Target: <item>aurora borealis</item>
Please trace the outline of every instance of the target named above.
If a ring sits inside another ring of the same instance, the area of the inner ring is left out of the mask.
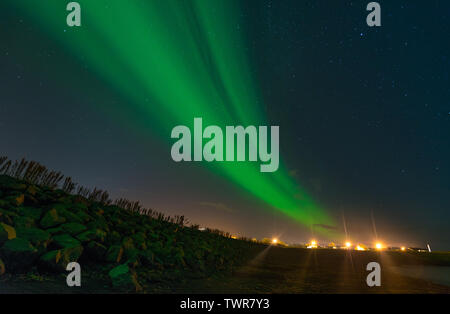
[[[402,103],[412,98],[414,82],[399,76],[408,74],[406,61],[417,58],[418,52],[405,52],[400,49],[414,45],[415,33],[404,39],[399,35],[388,35],[390,18],[386,17],[387,26],[378,31],[367,29],[356,17],[358,8],[336,7],[337,11],[354,10],[353,24],[345,24],[320,0],[317,5],[300,4],[290,1],[255,3],[231,0],[159,1],[134,1],[79,0],[82,10],[82,26],[69,28],[66,24],[66,1],[40,0],[30,6],[28,0],[8,0],[2,6],[4,14],[19,16],[24,25],[17,28],[17,37],[4,50],[18,49],[15,61],[32,72],[39,62],[26,56],[36,53],[27,43],[20,41],[21,33],[32,29],[39,37],[30,36],[32,42],[49,42],[60,54],[45,72],[34,72],[36,76],[45,76],[48,83],[64,97],[80,96],[75,102],[91,97],[96,99],[90,109],[114,124],[115,134],[124,134],[146,148],[147,154],[135,158],[140,165],[146,161],[161,169],[150,184],[137,179],[143,190],[128,196],[136,198],[147,196],[145,190],[165,182],[177,181],[176,171],[187,178],[198,176],[211,182],[209,189],[216,185],[214,193],[192,183],[188,191],[195,190],[199,194],[191,198],[178,197],[179,207],[195,198],[197,203],[226,204],[227,193],[234,193],[251,204],[248,216],[256,216],[274,212],[277,217],[286,217],[298,227],[328,239],[343,240],[341,224],[343,210],[349,218],[361,208],[370,211],[388,204],[393,207],[402,202],[390,194],[389,184],[414,188],[406,178],[403,185],[394,179],[386,179],[393,173],[403,175],[402,168],[420,169],[421,162],[406,158],[397,160],[388,153],[398,147],[398,142],[389,143],[391,134],[401,134],[399,142],[408,143],[402,130],[420,129],[433,139],[437,152],[445,140],[439,123],[429,128],[425,122],[416,129],[412,119],[404,118],[403,107],[416,108],[411,116],[423,116],[424,104],[439,102],[423,98],[442,97],[427,91],[419,104],[407,105]],[[259,163],[243,162],[200,163],[190,166],[173,164],[170,158],[171,130],[177,125],[186,125],[192,128],[195,117],[202,117],[205,125],[280,125],[280,169],[274,173],[260,173]],[[440,157],[424,157],[435,175],[441,175],[447,169],[439,162],[444,158]],[[371,88],[381,93],[394,86],[402,90],[380,96],[369,92]],[[411,145],[403,149],[411,156],[426,149]],[[234,204],[232,217],[240,221],[240,209]],[[440,112],[448,124],[447,111],[434,108],[433,113]],[[442,179],[430,178],[431,182],[442,188]],[[389,209],[379,214],[389,221]],[[422,217],[420,210],[414,209],[412,217]],[[339,22],[344,24],[333,33],[333,25]],[[383,69],[384,73],[369,66],[371,62]],[[376,171],[389,174],[382,179],[377,177]],[[81,147],[87,156],[94,148]],[[111,164],[120,163],[120,159],[111,156]],[[428,64],[419,69],[426,77]],[[386,61],[388,57],[395,59],[396,67]],[[114,98],[116,103],[112,106],[105,100]],[[433,204],[428,195],[422,203]],[[402,216],[409,211],[405,209],[394,215]],[[441,212],[444,205],[436,205],[436,212]],[[369,65],[362,70],[360,59]],[[243,234],[252,233],[246,230],[235,230]],[[125,162],[132,163],[135,159],[128,157]],[[144,201],[153,206],[151,197]],[[426,28],[416,23],[410,27]],[[429,178],[420,172],[416,177]],[[100,89],[89,86],[93,81]],[[68,158],[70,164],[75,164],[76,160]],[[381,193],[381,199],[371,199]],[[221,192],[224,185],[229,192]],[[61,106],[55,101],[52,106]]]
[[[237,26],[243,21],[239,21],[237,4],[231,0],[214,2],[202,0],[189,2],[177,1],[132,1],[128,3],[104,1],[80,1],[84,16],[82,29],[69,30],[74,36],[63,36],[55,34],[54,30],[60,29],[61,21],[59,14],[64,3],[57,5],[51,1],[42,1],[28,13],[40,22],[77,57],[84,56],[98,75],[120,90],[132,105],[142,106],[147,115],[148,123],[155,127],[151,129],[167,139],[171,128],[178,124],[191,125],[194,117],[201,117],[210,123],[221,125],[233,124],[240,125],[264,125],[264,116],[261,111],[262,102],[245,53],[242,48],[246,41],[240,28],[230,29],[230,25]],[[314,224],[330,224],[331,220],[313,201],[292,182],[285,169],[280,169],[275,175],[261,174],[253,164],[246,162],[239,165],[235,163],[212,165],[212,171],[227,178],[281,212],[307,226]],[[31,8],[23,1],[19,5],[25,10]],[[145,97],[151,98],[151,105],[145,105]]]

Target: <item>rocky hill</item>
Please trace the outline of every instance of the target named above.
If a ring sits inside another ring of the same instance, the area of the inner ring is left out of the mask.
[[[151,216],[115,205],[106,204],[81,195],[73,195],[57,187],[34,184],[27,180],[18,179],[7,175],[0,175],[0,276],[17,276],[17,274],[38,274],[44,276],[67,274],[66,267],[69,262],[79,262],[83,269],[83,273],[87,271],[109,281],[111,288],[121,291],[140,291],[156,282],[165,281],[171,282],[190,277],[204,277],[222,271],[232,271],[234,267],[244,262],[249,256],[251,250],[262,245],[250,241],[238,240],[210,231],[200,231],[195,227],[184,226],[183,219],[167,219],[163,216]]]

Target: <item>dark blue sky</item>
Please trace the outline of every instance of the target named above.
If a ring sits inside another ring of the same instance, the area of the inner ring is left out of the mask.
[[[365,22],[367,1],[266,1],[242,1],[242,13],[245,18],[249,53],[263,94],[270,123],[280,125],[281,155],[298,181],[340,223],[345,215],[350,236],[368,243],[373,237],[371,214],[375,219],[378,236],[393,244],[425,245],[428,241],[435,248],[450,249],[450,84],[449,80],[450,60],[450,4],[446,1],[379,1],[382,8],[382,27],[370,29]],[[306,242],[312,234],[287,219],[276,216],[261,203],[199,165],[174,164],[168,156],[167,146],[161,144],[161,139],[141,134],[141,113],[132,108],[123,114],[124,99],[111,87],[73,58],[40,27],[5,4],[0,4],[0,134],[1,152],[13,158],[25,156],[62,171],[82,184],[108,189],[114,195],[140,200],[147,206],[171,213],[184,214],[194,222],[253,237],[279,235],[288,242]],[[136,128],[129,127],[131,121],[136,121]]]

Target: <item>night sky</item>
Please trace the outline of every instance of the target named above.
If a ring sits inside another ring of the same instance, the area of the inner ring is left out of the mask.
[[[446,1],[379,1],[382,9],[382,27],[369,28],[366,23],[366,1],[211,1],[192,6],[193,1],[173,1],[173,7],[154,0],[150,6],[139,0],[116,1],[109,7],[106,1],[79,1],[82,7],[82,26],[71,28],[66,25],[66,1],[43,1],[7,0],[0,3],[0,133],[1,153],[15,159],[23,157],[40,162],[73,178],[82,185],[107,189],[112,196],[140,200],[145,206],[171,214],[184,214],[191,222],[245,236],[258,238],[275,236],[288,243],[304,243],[315,237],[324,242],[345,240],[344,220],[349,239],[369,245],[377,238],[388,245],[425,246],[428,242],[433,249],[450,249],[450,40],[450,3]],[[201,163],[175,163],[170,156],[170,129],[191,120],[196,114],[211,114],[211,121],[222,126],[243,124],[243,119],[238,120],[240,107],[256,121],[280,126],[280,155],[283,165],[276,177],[259,173],[251,176],[245,175],[250,168],[230,165],[225,170],[218,166]],[[275,188],[277,178],[298,184],[308,199],[304,204],[327,221],[307,224],[291,210],[287,212],[276,208],[278,204],[289,204],[296,196],[288,192],[277,198],[266,197],[256,191],[261,187]],[[333,238],[323,231],[333,231]]]

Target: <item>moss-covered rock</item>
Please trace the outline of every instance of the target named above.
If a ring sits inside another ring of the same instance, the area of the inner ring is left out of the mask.
[[[112,231],[108,233],[106,238],[105,240],[107,244],[111,245],[116,243],[120,243],[121,242],[121,238],[120,234],[116,231]]]
[[[144,233],[143,232],[139,232],[135,234],[131,236],[131,237],[136,248],[137,248],[140,250],[146,250],[147,248],[146,241],[146,237]]]
[[[11,240],[15,238],[17,236],[15,228],[14,228],[11,226],[4,223],[0,223],[0,245],[8,240]]]
[[[14,219],[14,226],[17,228],[31,228],[35,226],[36,225],[36,221],[33,218],[25,216],[19,216]]]
[[[122,259],[124,251],[121,245],[112,245],[107,251],[105,258],[106,261],[112,263],[119,263]]]
[[[25,195],[21,193],[21,194],[12,195],[4,198],[4,200],[10,204],[10,205],[15,206],[15,207],[20,206],[24,203],[25,197]]]
[[[29,217],[35,220],[39,220],[41,217],[42,213],[42,209],[34,207],[22,206],[17,208],[17,212],[19,215]]]
[[[45,213],[40,222],[41,227],[45,229],[51,228],[62,224],[67,221],[66,220],[65,218],[59,216],[58,211],[54,208]]]
[[[80,241],[84,243],[84,242],[88,242],[94,240],[95,240],[96,236],[96,231],[94,230],[88,230],[76,236],[76,238]]]
[[[92,221],[87,224],[88,229],[93,229],[108,230],[109,228],[108,222],[107,221],[104,217],[96,215],[95,220]]]
[[[78,210],[76,211],[75,212],[76,216],[84,223],[88,223],[88,222],[92,221],[93,218],[88,214],[84,211],[82,210]]]
[[[60,271],[61,269],[59,262],[61,258],[61,250],[53,250],[44,254],[40,257],[38,262],[40,267],[48,271]]]
[[[135,248],[135,249],[128,250],[124,252],[125,254],[126,264],[133,267],[137,267],[142,264],[141,263],[140,261],[141,251]]]
[[[17,213],[4,209],[0,208],[0,221],[9,225],[13,225],[14,224],[14,220],[18,215]]]
[[[32,185],[29,185],[26,189],[26,193],[27,193],[32,196],[35,196],[39,190],[36,186]]]
[[[147,267],[151,267],[155,265],[155,257],[154,253],[150,250],[146,250],[139,253],[139,255],[140,262],[141,262],[143,266]]]
[[[45,230],[52,235],[62,234],[65,233],[65,232],[61,226],[56,227],[47,229]]]
[[[68,248],[80,246],[81,244],[79,241],[70,235],[68,234],[59,234],[61,235],[56,235],[52,237],[52,245],[54,245],[59,248]]]
[[[83,243],[91,241],[104,242],[107,236],[106,232],[100,229],[90,229],[76,236],[77,239]]]
[[[109,276],[111,280],[113,287],[118,288],[123,291],[133,291],[137,292],[142,290],[142,288],[138,282],[136,273],[133,272],[128,266],[124,264],[125,265],[120,265],[114,268],[109,272]]]
[[[86,253],[87,253],[89,257],[96,261],[104,261],[105,259],[106,254],[107,250],[106,246],[94,241],[92,241],[87,244],[86,249]]]
[[[72,222],[68,223],[61,225],[62,230],[73,236],[81,233],[87,229],[87,227],[83,225],[78,223],[77,223]]]
[[[0,250],[0,254],[2,257],[9,272],[19,272],[28,270],[30,266],[32,266],[34,262],[37,257],[37,250],[32,246],[30,242],[24,239],[18,238],[6,241]]]
[[[62,209],[58,210],[58,214],[59,213],[61,217],[65,218],[66,221],[71,223],[75,223],[84,224],[83,219],[80,218],[77,214],[73,212],[69,209],[65,208],[66,209]]]
[[[76,247],[68,248],[50,251],[46,253],[39,258],[39,264],[40,268],[48,271],[57,272],[65,272],[68,264],[72,262],[77,262],[81,256],[83,252],[83,246],[78,246]]]
[[[25,239],[29,241],[34,245],[38,245],[43,243],[49,241],[51,237],[50,233],[44,230],[37,228],[17,228],[17,237]]]

